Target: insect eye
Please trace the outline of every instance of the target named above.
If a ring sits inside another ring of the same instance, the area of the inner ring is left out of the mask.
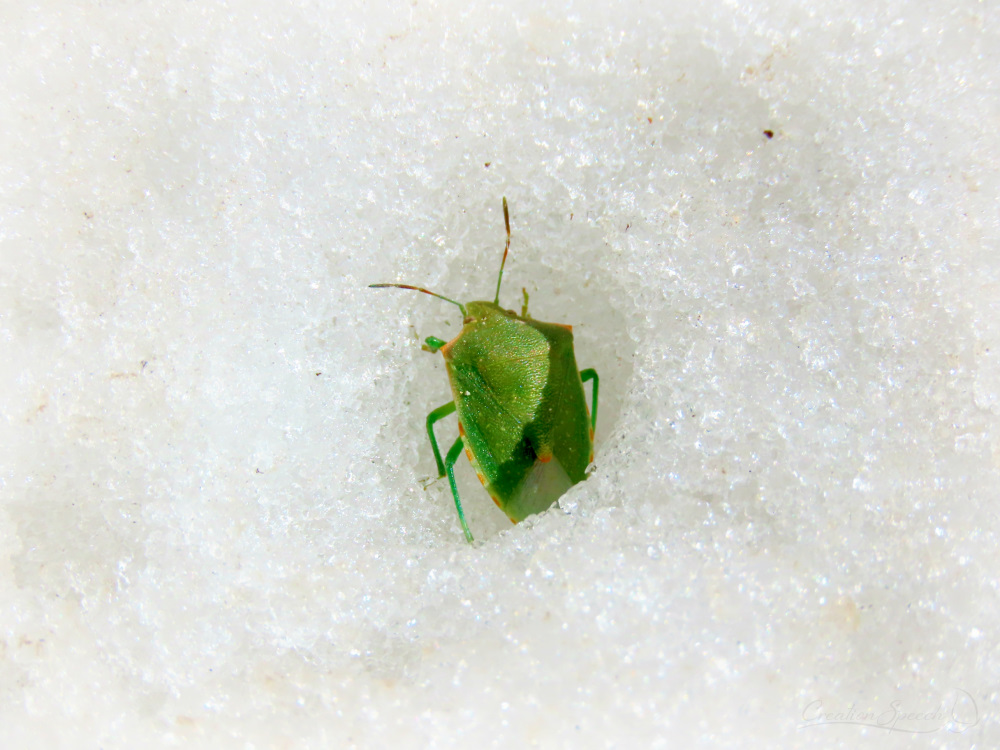
[[[506,310],[505,312],[508,317],[517,317],[516,311],[512,310]]]
[[[463,325],[465,325],[476,322],[476,319],[470,316],[463,318]]]

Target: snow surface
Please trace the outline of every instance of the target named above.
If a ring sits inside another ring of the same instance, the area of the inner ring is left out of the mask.
[[[991,748],[1000,746],[1000,213],[1000,11],[994,2],[408,2],[6,2],[0,20],[0,748],[845,747]],[[462,300],[491,298],[503,243],[501,196],[510,202],[514,237],[501,300],[516,308],[526,287],[535,318],[574,325],[578,363],[602,374],[594,473],[548,512],[513,528],[487,498],[464,459],[458,477],[477,545],[467,546],[423,431],[426,413],[450,399],[441,358],[419,350],[424,336],[452,337],[460,322],[454,307],[417,293],[366,288],[372,282],[409,281]]]

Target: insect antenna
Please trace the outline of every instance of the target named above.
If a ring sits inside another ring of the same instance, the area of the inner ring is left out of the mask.
[[[465,307],[461,303],[438,294],[424,288],[403,284],[383,283],[381,284],[371,284],[368,288],[398,288],[418,291],[436,297],[459,307],[462,313],[463,317],[468,317]]]
[[[499,304],[499,293],[502,280],[502,276],[510,245],[510,226],[508,208],[506,198],[503,196],[503,208],[506,231],[506,243],[498,279],[494,304]]]

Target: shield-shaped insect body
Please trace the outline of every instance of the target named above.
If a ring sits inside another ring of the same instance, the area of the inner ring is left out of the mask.
[[[468,542],[474,541],[465,519],[454,476],[454,465],[463,449],[489,495],[514,523],[548,508],[570,487],[586,478],[586,468],[593,459],[593,438],[596,421],[599,377],[594,369],[577,370],[571,326],[537,321],[528,316],[526,291],[521,314],[499,307],[499,292],[510,243],[510,225],[506,198],[503,207],[507,238],[494,301],[472,301],[463,304],[422,288],[403,284],[373,284],[372,288],[394,287],[420,291],[459,306],[463,316],[463,329],[449,342],[433,337],[426,338],[425,350],[443,353],[452,391],[452,401],[432,411],[427,417],[427,429],[440,477],[447,474],[462,527]],[[442,461],[434,430],[435,422],[457,411],[459,436]],[[582,382],[592,381],[591,407],[588,411]]]

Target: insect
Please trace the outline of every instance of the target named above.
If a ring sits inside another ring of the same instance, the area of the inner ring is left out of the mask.
[[[426,289],[405,284],[371,284],[371,288],[400,288],[422,292],[456,305],[463,315],[463,327],[457,336],[448,342],[432,336],[425,340],[424,350],[443,354],[454,399],[430,412],[425,423],[440,477],[447,475],[464,535],[470,544],[474,539],[466,522],[454,475],[454,466],[463,449],[493,502],[515,523],[550,507],[567,489],[586,478],[586,468],[593,460],[593,437],[596,424],[599,377],[594,369],[577,370],[571,326],[538,321],[528,316],[528,293],[524,289],[521,315],[499,306],[499,294],[510,243],[510,223],[506,197],[502,204],[507,238],[493,301],[458,302]],[[457,411],[459,436],[442,460],[433,425]],[[582,384],[592,380],[591,407],[589,413]]]

